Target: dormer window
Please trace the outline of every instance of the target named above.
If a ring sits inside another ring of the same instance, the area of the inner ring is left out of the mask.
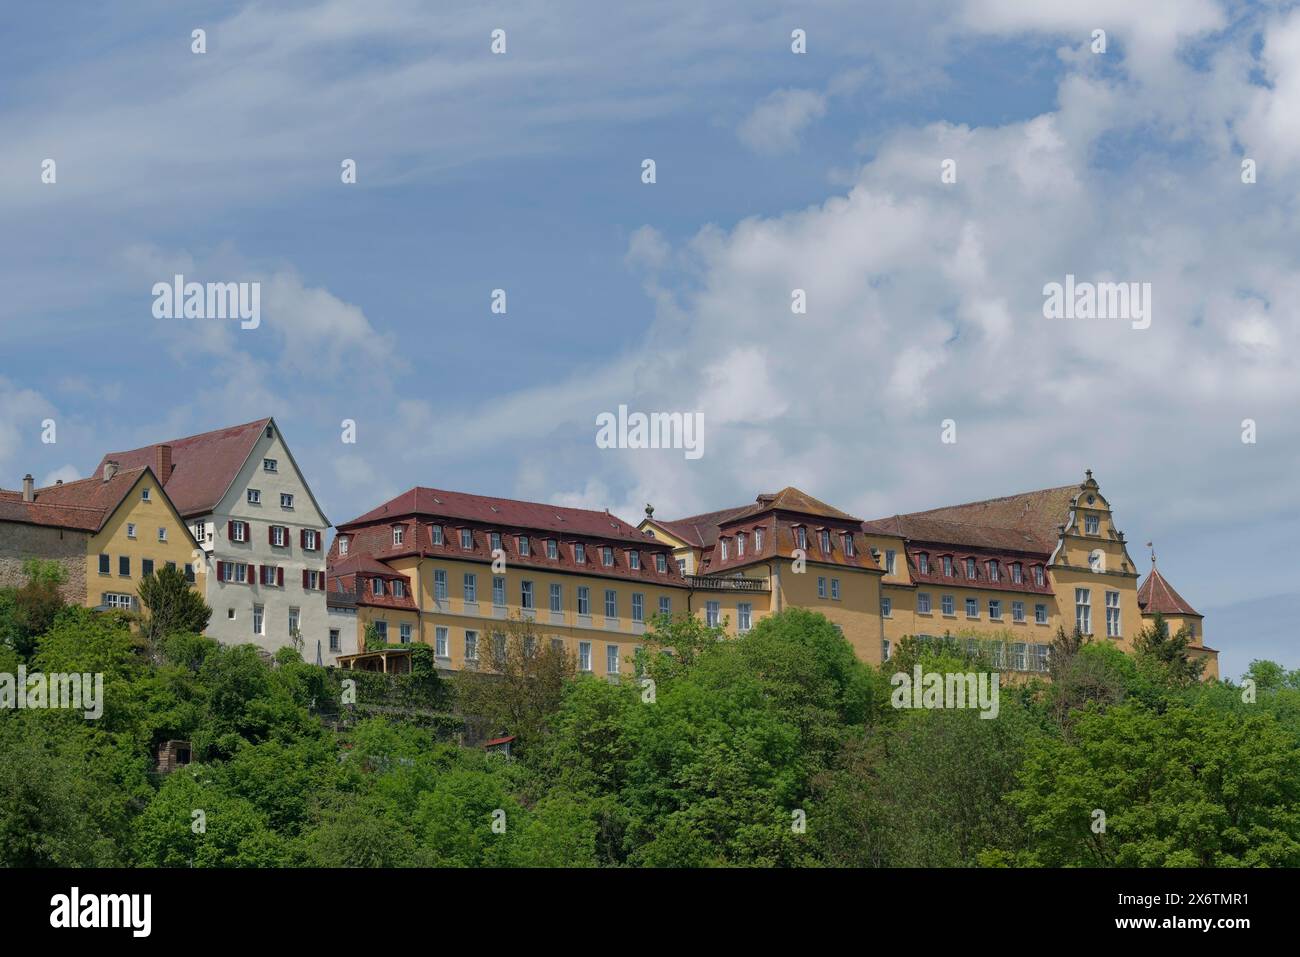
[[[395,579],[392,584],[393,594],[394,598],[401,598],[405,597],[405,587],[404,582]]]
[[[721,554],[721,559],[724,561],[728,560],[729,552],[728,540],[725,536],[719,539]]]
[[[517,539],[517,548],[520,556],[530,556],[530,548],[528,536],[519,536]]]
[[[557,540],[552,538],[546,540],[546,553],[548,559],[558,559],[558,544]]]
[[[460,543],[462,550],[473,550],[473,534],[471,529],[465,528],[460,529]]]
[[[822,529],[819,534],[821,551],[825,554],[829,554],[831,551],[831,538],[829,530]]]
[[[430,526],[430,540],[432,545],[441,546],[444,544],[444,536],[443,527],[437,524]]]
[[[377,597],[381,597],[385,594],[384,583],[384,579],[376,577],[372,579],[372,594]]]
[[[755,542],[755,552],[762,552],[764,544],[764,529],[760,527],[754,530]]]
[[[667,572],[667,557],[662,553],[656,553],[656,569],[658,573],[663,574]]]
[[[856,557],[856,551],[853,538],[851,533],[845,533],[843,536],[843,546],[844,552],[847,557]]]
[[[394,526],[392,529],[392,543],[394,547],[400,546],[403,544],[404,536],[404,528],[401,526]]]
[[[924,575],[929,575],[929,561],[927,553],[922,552],[917,554],[918,573]]]
[[[996,582],[1000,581],[1000,571],[998,562],[994,560],[987,563],[989,580],[992,582]]]
[[[502,539],[501,534],[497,532],[492,532],[490,535],[491,550],[495,551],[501,549]]]
[[[340,536],[338,540],[339,555],[348,555],[349,539],[344,536]]]
[[[966,570],[966,578],[973,581],[976,577],[976,570],[977,564],[975,558],[967,558],[965,562]]]
[[[639,552],[635,550],[630,550],[628,553],[628,559],[629,567],[634,570],[640,570],[640,561]]]
[[[1044,570],[1041,565],[1035,565],[1033,568],[1033,573],[1034,581],[1036,586],[1043,587],[1045,582]]]
[[[607,567],[612,567],[614,564],[614,559],[613,548],[610,546],[603,546],[601,550],[602,554],[602,564]]]
[[[745,553],[746,535],[743,531],[736,535],[737,551],[737,557],[743,557]]]
[[[947,577],[953,577],[954,573],[953,556],[943,556],[942,562],[943,564],[943,574]]]
[[[806,550],[807,545],[806,538],[806,530],[804,526],[796,526],[795,529],[796,542],[798,548]]]
[[[1022,564],[1018,562],[1015,562],[1010,564],[1012,582],[1016,584],[1021,584],[1023,579]]]
[[[574,547],[575,558],[575,562],[579,564],[585,564],[586,560],[585,549],[585,544],[581,543],[576,543]]]

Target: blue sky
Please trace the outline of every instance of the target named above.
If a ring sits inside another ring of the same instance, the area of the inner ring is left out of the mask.
[[[90,4],[16,6],[0,42],[0,278],[0,486],[85,474],[103,452],[274,414],[332,520],[342,522],[415,483],[610,509],[635,522],[648,501],[665,517],[731,505],[791,483],[866,518],[1079,480],[1092,467],[1141,566],[1153,538],[1168,578],[1207,615],[1207,635],[1234,674],[1257,652],[1300,667],[1277,609],[1294,606],[1297,520],[1296,178],[1300,162],[1300,19],[1287,4],[1060,2],[971,1],[959,3],[664,3],[642,10],[590,3],[132,4],[125,13]],[[153,319],[151,286],[178,271],[197,281],[261,281],[263,326]],[[1042,318],[1042,285],[1065,276],[1153,283],[1153,326]],[[706,455],[595,448],[594,416],[618,408],[705,413]],[[809,314],[790,314],[791,289],[807,290]],[[489,312],[492,289],[507,290],[507,315]],[[342,419],[357,421],[357,445],[339,443]],[[939,183],[942,159],[957,160],[957,184]],[[340,183],[342,159],[357,160],[358,183]],[[58,443],[40,443],[42,419],[58,422]],[[945,418],[958,422],[957,444],[938,441]],[[492,29],[506,30],[506,54],[489,52]],[[1258,162],[1258,182],[1240,182],[1244,157]],[[40,182],[43,159],[57,160],[57,183]],[[807,54],[790,52],[794,28],[807,31]],[[190,52],[194,28],[207,30],[207,53]],[[1244,418],[1257,421],[1258,442],[1240,442]],[[645,157],[658,164],[654,186],[639,180]],[[1107,31],[1106,53],[1090,50],[1095,28]],[[1233,633],[1216,633],[1216,607]]]

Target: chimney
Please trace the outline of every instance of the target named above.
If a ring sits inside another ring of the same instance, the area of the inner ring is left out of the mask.
[[[119,470],[119,462],[111,460],[104,463],[102,475],[102,482],[109,482]]]
[[[169,478],[172,471],[172,451],[170,445],[163,444],[156,447],[155,471],[158,481],[165,485]]]
[[[34,501],[34,481],[33,476],[29,473],[23,477],[22,491],[23,501],[29,503]]]

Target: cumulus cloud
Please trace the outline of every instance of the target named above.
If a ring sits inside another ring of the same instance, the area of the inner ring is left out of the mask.
[[[781,89],[773,92],[757,105],[739,126],[738,135],[745,144],[757,152],[773,154],[793,151],[798,148],[800,135],[815,120],[826,113],[826,96],[815,91],[804,89]]]

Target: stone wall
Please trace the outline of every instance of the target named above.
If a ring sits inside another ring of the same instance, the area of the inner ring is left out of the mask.
[[[87,553],[89,537],[85,532],[7,522],[0,522],[0,588],[21,586],[27,582],[22,568],[25,561],[34,558],[60,561],[67,571],[67,579],[62,589],[65,600],[71,604],[86,605]]]

